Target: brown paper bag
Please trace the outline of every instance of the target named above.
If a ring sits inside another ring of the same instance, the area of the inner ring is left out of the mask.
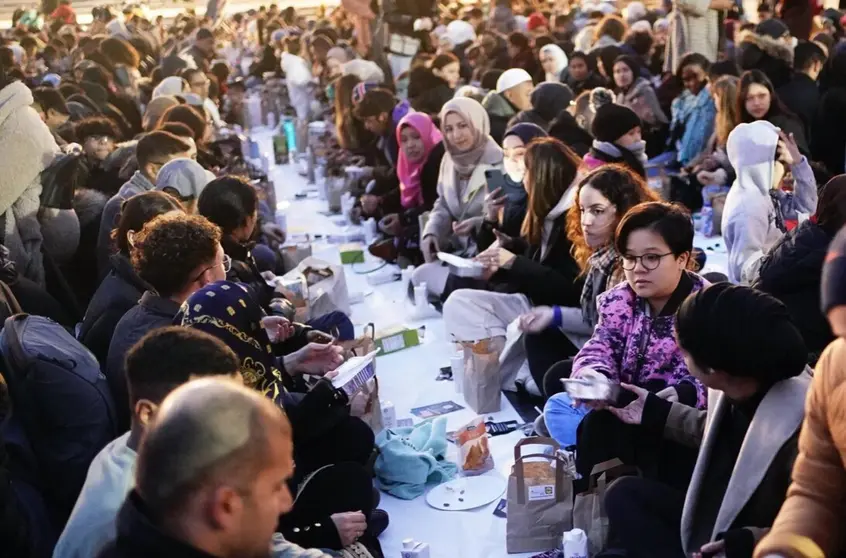
[[[550,454],[534,454],[522,455],[521,445],[546,445],[558,450],[560,445],[552,438],[530,437],[519,441],[515,447],[515,462],[509,477],[507,499],[506,547],[508,553],[540,552],[560,547],[563,532],[572,530],[573,489],[572,480],[565,475],[565,465],[562,459]],[[541,458],[543,461],[525,461],[529,458]]]
[[[383,425],[379,395],[378,379],[374,377],[366,382],[363,388],[350,399],[350,415],[361,418],[377,434],[383,430]],[[371,323],[366,326],[362,336],[350,341],[340,342],[345,351],[345,359],[355,356],[364,356],[376,350],[374,338],[375,334],[375,325]],[[376,361],[372,363],[375,370]]]
[[[464,362],[463,394],[465,401],[472,410],[478,414],[485,414],[499,411],[501,402],[501,376],[499,358],[503,348],[504,340],[500,338],[494,339],[485,339],[475,342],[462,342]]]
[[[618,476],[611,476],[612,473],[619,473],[621,468],[627,468],[620,459],[613,459],[594,466],[590,475],[588,488],[586,492],[576,495],[573,512],[573,528],[579,528],[585,531],[588,538],[589,554],[594,555],[604,550],[607,542],[609,527],[609,522],[604,506],[605,496],[609,482]]]

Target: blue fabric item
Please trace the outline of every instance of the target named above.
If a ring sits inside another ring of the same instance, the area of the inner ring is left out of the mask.
[[[446,460],[447,445],[446,430],[447,421],[445,417],[438,417],[413,427],[385,429],[376,438],[376,444],[380,452],[375,464],[376,484],[378,488],[398,498],[409,500],[416,498],[424,493],[427,485],[437,485],[454,478],[457,472],[457,465]]]
[[[256,265],[260,272],[270,271],[275,272],[277,267],[276,256],[271,248],[264,244],[258,243],[250,250],[255,261]]]
[[[671,109],[672,118],[671,129],[675,129],[679,125],[684,126],[683,135],[677,144],[678,152],[678,161],[685,166],[704,150],[714,130],[716,108],[708,88],[703,88],[695,97],[690,91],[686,90],[672,102]]]
[[[337,329],[337,339],[340,341],[347,341],[355,339],[355,334],[354,327],[350,319],[343,312],[335,310],[310,321],[306,324],[317,330],[333,335],[333,329]]]
[[[578,426],[589,411],[583,407],[577,408],[573,407],[573,401],[568,394],[562,392],[555,395],[548,400],[544,408],[544,418],[546,426],[551,436],[563,447],[576,445]]]

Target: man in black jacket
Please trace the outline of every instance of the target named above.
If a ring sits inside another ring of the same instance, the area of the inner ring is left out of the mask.
[[[815,42],[803,41],[794,48],[794,73],[791,81],[777,90],[777,94],[787,108],[801,119],[805,129],[806,138],[810,143],[811,133],[811,126],[820,98],[818,83],[818,78],[826,62],[825,52]]]
[[[128,430],[130,417],[129,400],[124,369],[124,360],[129,349],[149,331],[171,324],[181,305],[194,292],[209,283],[224,280],[232,262],[221,248],[221,234],[218,227],[202,216],[170,213],[155,218],[134,236],[131,256],[132,264],[139,276],[155,290],[144,293],[138,305],[127,312],[117,325],[109,348],[105,372],[115,402],[120,433]]]

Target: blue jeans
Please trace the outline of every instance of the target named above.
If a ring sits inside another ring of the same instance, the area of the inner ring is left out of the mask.
[[[551,397],[545,405],[543,414],[546,426],[552,438],[564,447],[576,445],[577,438],[576,434],[579,425],[589,410],[583,407],[577,408],[573,407],[573,401],[568,394],[562,392]]]
[[[329,334],[333,334],[332,329],[337,330],[337,339],[340,341],[347,341],[355,339],[355,334],[354,327],[349,317],[340,311],[333,311],[309,321],[308,325],[315,329]]]

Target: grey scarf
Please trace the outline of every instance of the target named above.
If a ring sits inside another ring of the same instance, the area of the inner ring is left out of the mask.
[[[593,253],[588,260],[589,269],[587,273],[580,300],[581,304],[583,320],[590,326],[595,326],[598,320],[597,297],[606,290],[608,280],[614,271],[618,260],[618,255],[613,246],[609,244]]]

